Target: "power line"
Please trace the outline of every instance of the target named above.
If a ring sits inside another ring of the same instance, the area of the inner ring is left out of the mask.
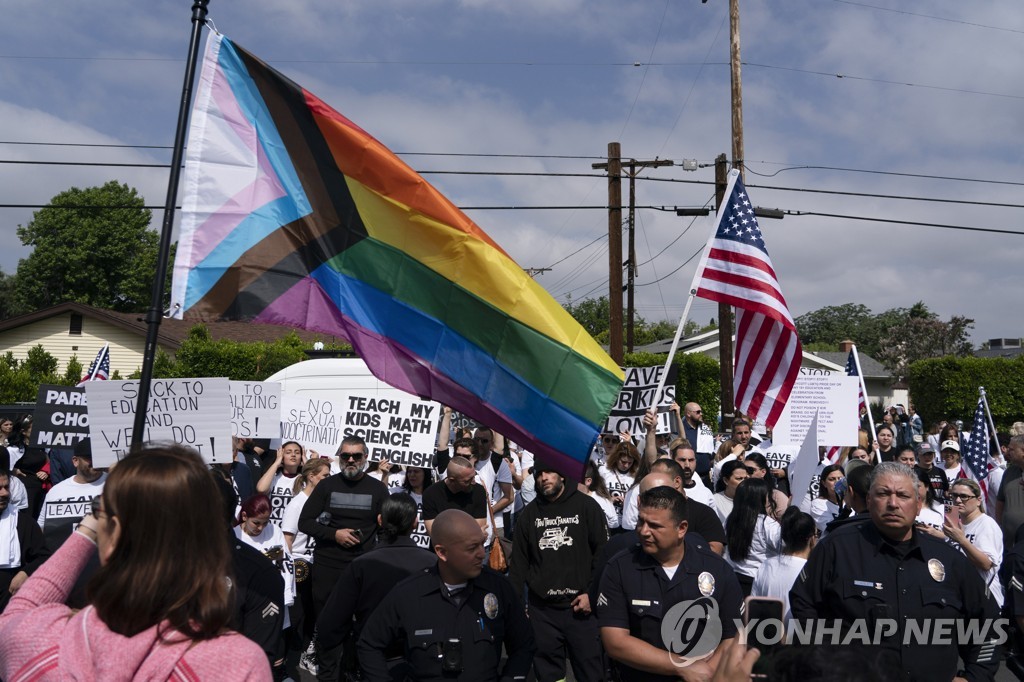
[[[1010,32],[1019,34],[1024,33],[1024,31],[1007,27],[989,25],[971,22],[943,17],[872,5],[851,0],[833,0],[833,2],[856,6],[883,11],[952,23],[993,30]]]
[[[1024,182],[957,177],[958,176],[944,176],[903,172],[871,170],[839,167],[812,165],[801,165],[784,167],[771,174],[759,173],[744,163],[744,168],[749,172],[762,177],[774,177],[783,171],[794,170],[824,170],[885,175],[926,179],[944,180],[991,184],[999,184],[1015,186],[1024,186]],[[757,163],[778,164],[779,162],[761,161]]]
[[[569,258],[592,245],[602,239],[606,236],[604,233],[600,233],[595,239],[564,257],[546,267],[549,269],[563,262]]]
[[[801,216],[814,216],[846,219],[870,222],[875,222],[896,224],[968,231],[1024,236],[1024,232],[994,228],[984,228],[915,221],[908,221],[884,218],[875,218],[860,216],[804,211],[784,211],[786,215]]]
[[[683,268],[704,250],[704,245],[701,245],[701,247],[685,261],[672,271],[660,278],[651,282],[647,282],[640,284],[636,284],[637,287],[656,284],[668,278]]]

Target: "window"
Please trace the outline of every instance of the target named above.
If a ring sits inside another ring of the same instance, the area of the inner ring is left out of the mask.
[[[70,317],[69,335],[76,335],[80,336],[82,334],[83,324],[83,315],[72,313]]]

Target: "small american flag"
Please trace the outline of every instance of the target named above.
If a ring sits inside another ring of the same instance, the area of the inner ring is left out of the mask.
[[[978,404],[975,413],[970,438],[964,449],[963,459],[974,479],[980,482],[984,481],[989,475],[989,436],[983,399],[979,398]]]
[[[857,364],[853,349],[850,350],[845,369],[847,376],[855,377],[859,377],[859,374],[857,370]],[[867,408],[866,400],[862,389],[859,386],[858,390],[859,394],[858,418],[862,410],[866,410]]]
[[[730,173],[725,201],[718,211],[718,222],[696,291],[697,296],[731,305],[736,308],[736,338],[734,368],[734,390],[736,407],[751,418],[773,427],[784,409],[798,374],[802,358],[802,348],[794,322],[782,293],[752,207],[737,169]]]
[[[100,350],[90,365],[88,370],[83,376],[78,386],[81,386],[88,381],[97,380],[109,380],[110,367],[109,344],[105,344]]]

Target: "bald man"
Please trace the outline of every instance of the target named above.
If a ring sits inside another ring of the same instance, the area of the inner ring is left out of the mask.
[[[467,679],[483,681],[525,679],[532,665],[535,648],[533,632],[522,605],[506,579],[483,565],[485,536],[476,519],[461,510],[449,509],[440,512],[433,520],[431,535],[438,561],[435,566],[400,583],[372,614],[363,631],[358,644],[359,658],[365,679],[372,681],[393,679],[385,653],[395,643],[401,644],[408,667],[404,672],[411,680]],[[501,667],[503,645],[507,656],[507,663]]]
[[[696,473],[704,482],[706,486],[710,487],[710,473],[715,447],[713,430],[703,421],[703,414],[701,406],[693,401],[685,405],[684,410],[685,414],[681,424],[681,434],[694,448],[696,455]]]
[[[472,462],[465,457],[458,455],[451,459],[447,466],[445,479],[431,485],[422,494],[422,513],[427,532],[433,536],[432,529],[433,522],[443,511],[456,509],[463,511],[475,519],[480,529],[485,531],[488,527],[488,507],[487,494],[483,486],[475,482],[476,472]]]

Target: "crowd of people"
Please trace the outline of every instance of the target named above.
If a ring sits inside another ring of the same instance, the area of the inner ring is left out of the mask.
[[[747,680],[753,673],[784,680],[855,679],[867,672],[880,680],[992,679],[1005,653],[1008,668],[1024,680],[1024,666],[1017,659],[1017,619],[1024,616],[1024,423],[993,446],[989,474],[979,483],[960,462],[968,438],[954,422],[925,431],[914,409],[887,411],[873,442],[863,429],[859,446],[819,454],[818,473],[808,490],[793,490],[789,471],[747,421],[738,417],[724,436],[705,424],[699,404],[671,407],[673,434],[658,434],[655,414],[645,415],[643,434],[601,434],[579,481],[553,469],[487,427],[453,430],[451,409],[442,412],[434,467],[415,468],[370,461],[365,442],[351,435],[328,457],[293,441],[276,444],[236,438],[234,462],[209,467],[186,448],[156,446],[128,456],[107,472],[94,468],[88,438],[69,451],[30,448],[31,417],[0,421],[6,448],[0,449],[0,679],[282,679],[307,674],[322,680],[564,680],[570,666],[575,680]],[[842,636],[784,646],[751,645],[753,603],[774,607],[783,626],[838,620]],[[950,643],[909,640],[915,620],[995,623],[1002,614],[1013,625],[1001,639],[998,626]],[[685,626],[695,609],[716,626],[707,637]],[[846,636],[861,627],[878,636],[868,642]]]

